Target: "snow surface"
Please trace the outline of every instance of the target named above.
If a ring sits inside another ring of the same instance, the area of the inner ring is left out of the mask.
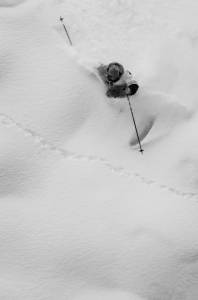
[[[19,300],[69,299],[74,300],[198,300],[198,208],[197,199],[198,187],[197,178],[198,164],[197,149],[198,143],[196,129],[198,122],[197,82],[198,68],[197,52],[198,38],[198,3],[193,0],[108,0],[71,0],[28,1],[0,0],[0,133],[1,137],[0,166],[0,193],[1,197],[0,222],[0,299]],[[106,98],[104,87],[93,71],[98,62],[106,63],[118,60],[134,73],[141,87],[137,95],[133,97],[132,103],[145,152],[142,156],[138,151],[138,145],[128,106],[126,101]],[[75,47],[70,48],[59,19],[59,15],[63,16]]]

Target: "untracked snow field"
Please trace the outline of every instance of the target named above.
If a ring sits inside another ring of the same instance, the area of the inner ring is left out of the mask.
[[[197,134],[198,118],[198,3],[194,0],[108,0],[0,0],[0,300],[198,300],[198,138]],[[131,100],[144,151],[142,156],[138,151],[138,144],[127,101],[107,98],[103,84],[96,75],[95,68],[100,62],[105,64],[117,60],[133,73],[140,86],[139,91]],[[62,16],[72,39],[73,48],[69,44],[59,19]]]

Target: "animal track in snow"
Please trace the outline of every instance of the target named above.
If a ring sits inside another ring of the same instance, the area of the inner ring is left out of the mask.
[[[184,192],[180,190],[176,189],[165,184],[162,184],[156,181],[146,177],[137,172],[128,171],[124,167],[120,166],[116,166],[112,164],[109,160],[103,157],[92,155],[86,155],[77,153],[63,149],[52,144],[47,141],[42,137],[34,131],[31,130],[25,127],[20,123],[15,121],[10,117],[5,114],[0,113],[0,123],[5,126],[8,127],[12,126],[16,128],[22,132],[25,136],[33,138],[34,142],[38,145],[43,149],[46,149],[54,153],[59,155],[64,158],[75,160],[91,162],[97,162],[101,164],[107,168],[112,172],[122,177],[129,178],[135,178],[139,180],[144,184],[149,185],[154,185],[161,189],[172,193],[178,196],[189,198],[193,198],[197,199],[198,195],[197,193],[188,192]]]

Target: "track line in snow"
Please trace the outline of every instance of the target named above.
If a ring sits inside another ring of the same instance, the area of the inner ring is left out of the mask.
[[[16,128],[22,132],[25,136],[33,138],[34,142],[42,148],[50,151],[64,158],[80,161],[94,162],[98,162],[107,168],[112,172],[122,177],[129,178],[134,178],[138,179],[143,183],[147,185],[154,185],[161,189],[172,193],[178,196],[186,198],[193,198],[198,199],[198,194],[196,193],[188,192],[184,192],[180,190],[176,189],[165,184],[161,184],[154,180],[147,178],[139,173],[126,170],[123,166],[116,166],[112,164],[109,160],[103,157],[92,155],[88,155],[80,154],[57,147],[38,134],[34,131],[25,127],[20,123],[15,121],[10,117],[6,114],[0,113],[0,120],[1,124],[7,127],[11,126]]]

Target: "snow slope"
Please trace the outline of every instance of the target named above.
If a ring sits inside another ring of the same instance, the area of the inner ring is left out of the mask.
[[[55,1],[12,1],[0,1],[0,92],[0,131],[1,135],[0,174],[1,215],[0,222],[0,299],[22,299],[121,300],[149,299],[154,300],[196,300],[198,296],[198,270],[197,147],[196,126],[198,121],[197,112],[197,19],[198,5],[193,1],[131,1],[111,0]],[[113,60],[118,60],[134,72],[142,88],[132,101],[145,152],[143,156],[139,154],[137,142],[127,102],[105,98],[104,88],[90,67],[100,62],[106,63]],[[59,15],[63,15],[76,49],[69,47],[59,20]]]

